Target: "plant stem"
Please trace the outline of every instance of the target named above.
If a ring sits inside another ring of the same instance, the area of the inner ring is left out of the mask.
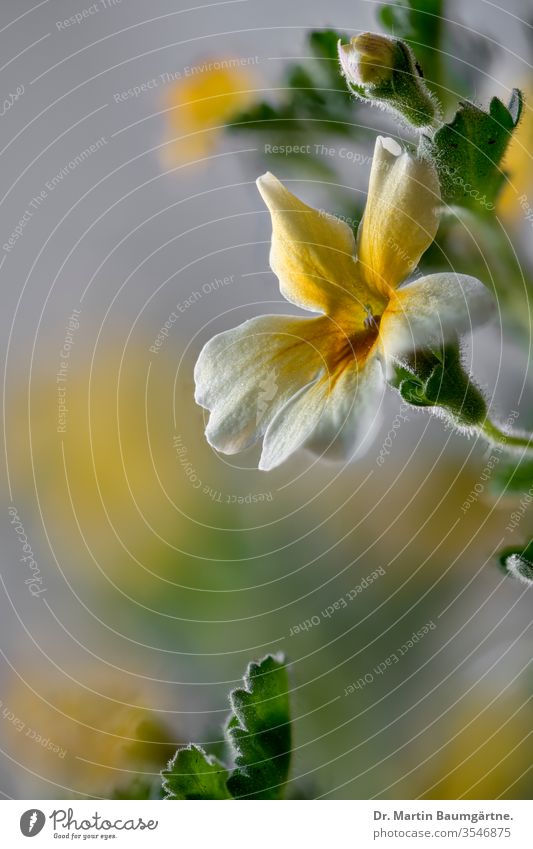
[[[480,427],[480,433],[492,444],[501,446],[513,452],[517,452],[519,449],[523,449],[522,453],[526,453],[533,456],[533,435],[527,436],[514,433],[505,433],[496,425],[487,418]]]

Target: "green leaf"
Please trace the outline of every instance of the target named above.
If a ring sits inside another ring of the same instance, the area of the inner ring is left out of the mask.
[[[165,792],[165,799],[178,800],[232,799],[227,787],[228,773],[226,767],[213,757],[206,754],[204,750],[192,744],[187,747],[178,750],[169,764],[167,769],[162,771],[163,788]]]
[[[419,149],[420,153],[433,159],[439,173],[443,200],[447,203],[483,212],[494,208],[494,203],[505,179],[505,174],[500,166],[502,159],[521,114],[522,104],[522,94],[515,88],[508,108],[495,96],[491,101],[488,113],[471,102],[462,102],[452,122],[444,125],[437,131],[432,139],[427,136],[422,136]]]
[[[288,674],[284,657],[269,655],[259,662],[250,664],[244,677],[244,688],[235,689],[230,696],[232,711],[226,730],[227,735],[236,753],[235,761],[236,766],[228,782],[228,788],[235,798],[277,799],[282,797],[288,777],[291,755],[291,736]]]
[[[231,774],[225,765],[199,747],[192,744],[177,751],[167,767],[161,774],[165,799],[217,799],[250,798],[275,799],[282,797],[287,781],[291,755],[291,737],[288,676],[285,657],[268,655],[259,662],[250,664],[244,677],[244,688],[237,688],[229,694],[232,710],[224,732],[235,753],[235,767]]]

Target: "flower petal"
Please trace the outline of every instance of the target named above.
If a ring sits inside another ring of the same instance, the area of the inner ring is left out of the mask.
[[[351,228],[342,220],[307,206],[287,189],[272,174],[268,173],[257,179],[258,188],[271,214],[273,232],[270,259],[271,268],[279,279],[281,292],[286,299],[302,308],[330,315],[344,309],[362,312],[366,303],[375,301],[365,284],[358,279],[355,258],[355,241]]]
[[[362,455],[370,446],[379,429],[381,421],[380,408],[386,384],[382,368],[376,357],[368,361],[361,370],[353,366],[344,370],[338,379],[329,395],[327,404],[316,427],[304,446],[325,459],[336,461],[346,461],[352,459],[355,453]]]
[[[267,471],[277,467],[302,445],[317,425],[327,403],[329,382],[327,378],[321,377],[314,382],[301,388],[277,413],[270,423],[265,433],[262,452],[259,464],[259,469]]]
[[[322,374],[313,382],[303,387],[278,411],[266,430],[259,469],[269,470],[279,465],[300,447],[305,447],[324,458],[337,461],[350,459],[360,447],[368,448],[379,427],[379,408],[385,385],[383,371],[375,356],[361,370],[354,365],[344,369],[338,374]]]
[[[450,272],[443,272],[424,277],[396,291],[381,319],[380,330],[380,344],[386,356],[397,355],[431,343],[442,344],[455,335],[471,331],[474,327],[491,319],[496,313],[496,300],[489,290],[476,278]]]
[[[434,167],[429,161],[419,159],[401,150],[399,144],[392,139],[377,137],[370,177],[366,209],[359,229],[357,252],[362,274],[371,287],[386,295],[408,277],[418,263],[419,259],[434,239],[438,226],[438,208],[441,200],[438,176]]]
[[[311,318],[267,315],[250,320],[233,329],[215,336],[204,347],[195,366],[196,402],[211,411],[206,436],[210,444],[223,453],[234,454],[247,448],[262,436],[278,410],[303,386],[314,380],[320,371],[326,368],[324,357],[335,342],[334,325],[327,317]]]

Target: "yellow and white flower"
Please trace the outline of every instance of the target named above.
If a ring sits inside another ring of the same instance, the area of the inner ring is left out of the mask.
[[[263,450],[258,468],[272,470],[301,446],[333,459],[346,459],[368,444],[375,434],[387,370],[392,359],[429,343],[438,343],[491,317],[495,303],[485,286],[475,278],[450,272],[433,274],[403,285],[434,238],[438,227],[440,195],[438,178],[433,164],[404,152],[393,139],[377,137],[366,206],[356,245],[352,230],[343,221],[310,208],[291,193],[270,173],[258,179],[258,188],[270,212],[273,229],[270,263],[280,282],[281,294],[296,306],[321,314],[313,318],[274,315],[255,318],[210,340],[202,350],[195,369],[196,401],[211,412],[206,434],[209,443],[224,454],[239,453],[263,437]]]

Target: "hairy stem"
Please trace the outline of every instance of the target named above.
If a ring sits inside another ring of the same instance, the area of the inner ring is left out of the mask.
[[[521,453],[533,456],[533,435],[528,436],[515,433],[506,433],[488,419],[486,419],[480,428],[480,432],[491,444],[501,446],[514,453],[518,452],[522,449]]]

